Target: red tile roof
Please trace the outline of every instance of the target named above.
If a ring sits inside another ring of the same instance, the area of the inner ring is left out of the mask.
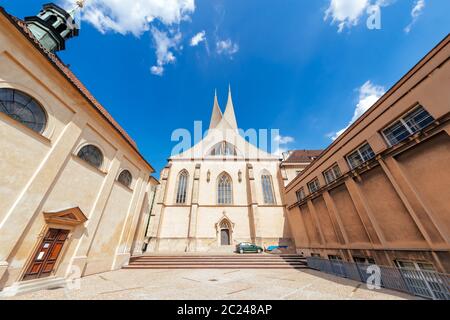
[[[314,160],[321,154],[323,150],[292,150],[286,160],[282,161],[285,163],[310,163]]]
[[[7,13],[4,8],[0,6],[0,12],[25,36],[56,68],[75,88],[78,91],[84,96],[89,103],[126,141],[136,152],[149,167],[154,171],[153,167],[152,167],[140,153],[135,142],[107,111],[95,98],[76,76],[72,72],[59,58],[57,55],[44,48],[27,27],[25,22]]]

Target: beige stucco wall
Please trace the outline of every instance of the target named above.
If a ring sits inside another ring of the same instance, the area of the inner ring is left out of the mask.
[[[81,275],[103,272],[120,267],[127,262],[134,244],[137,240],[134,236],[145,214],[150,174],[153,170],[116,130],[103,118],[92,107],[27,39],[0,14],[0,88],[12,88],[22,91],[36,99],[44,108],[48,117],[46,128],[41,135],[0,113],[0,169],[2,173],[0,180],[0,289],[20,280],[47,228],[69,228],[71,232],[57,263],[54,275],[63,277],[72,271],[74,266],[78,266]],[[78,206],[88,219],[84,224],[73,227],[46,224],[42,212],[53,212]],[[76,153],[84,144],[94,144],[102,150],[104,157],[103,166],[98,169],[77,158]],[[134,176],[130,189],[116,182],[118,174],[126,168]]]

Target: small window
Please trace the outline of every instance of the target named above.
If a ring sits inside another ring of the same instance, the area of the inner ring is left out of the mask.
[[[275,204],[275,200],[271,175],[267,174],[263,174],[261,177],[261,181],[262,185],[264,202],[266,204]]]
[[[328,255],[328,258],[329,260],[342,261],[342,258],[340,256],[336,255]]]
[[[334,166],[323,173],[325,180],[327,184],[334,182],[336,180],[342,175],[339,167],[336,163]]]
[[[368,143],[365,143],[365,144],[347,156],[347,160],[349,165],[351,169],[354,169],[366,162],[375,157],[375,154],[372,149]]]
[[[188,173],[186,170],[182,170],[184,171],[181,171],[178,177],[178,183],[176,201],[177,204],[184,204],[186,203],[187,193]]]
[[[88,163],[97,168],[100,168],[103,163],[103,155],[100,149],[97,147],[93,145],[87,145],[83,147],[82,147],[78,153],[77,156]]]
[[[355,263],[362,264],[376,264],[374,259],[373,258],[369,258],[363,257],[353,256],[353,259]]]
[[[320,188],[320,184],[318,179],[317,178],[308,183],[308,188],[310,192],[310,193],[314,193],[318,191]]]
[[[37,133],[41,133],[44,131],[47,121],[46,113],[41,105],[31,97],[24,93],[13,89],[5,88],[0,88],[0,112],[21,123]]]
[[[120,174],[117,180],[118,180],[118,182],[125,186],[129,188],[131,185],[132,180],[132,176],[129,170],[123,170]]]
[[[316,253],[311,253],[311,257],[315,257],[319,258],[322,256],[320,254]]]
[[[210,154],[212,156],[236,156],[237,154],[235,146],[225,141],[222,142],[217,144],[211,149]]]
[[[302,188],[296,192],[297,200],[299,202],[303,201],[304,200],[306,196],[305,195],[304,188]]]
[[[434,122],[434,118],[421,106],[420,106],[412,112],[403,117],[387,128],[383,130],[383,134],[390,146],[392,146],[401,142],[410,136],[426,127]]]

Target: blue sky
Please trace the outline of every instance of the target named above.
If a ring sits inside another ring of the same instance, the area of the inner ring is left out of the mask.
[[[244,129],[279,129],[289,143],[281,146],[285,149],[313,149],[326,148],[335,136],[396,82],[450,31],[450,1],[443,0],[234,0],[124,0],[116,7],[113,0],[87,0],[79,37],[69,41],[61,57],[137,143],[142,153],[158,171],[163,167],[175,143],[171,141],[172,131],[178,128],[193,130],[193,120],[202,120],[206,130],[212,108],[214,89],[218,88],[219,102],[225,108],[228,83],[232,86],[234,104],[239,126]],[[0,0],[8,12],[21,18],[37,13],[44,1],[15,0],[9,1]],[[371,4],[379,7],[381,14],[381,29],[368,29],[366,21],[369,17],[366,10]],[[140,10],[134,10],[136,5],[141,5]]]

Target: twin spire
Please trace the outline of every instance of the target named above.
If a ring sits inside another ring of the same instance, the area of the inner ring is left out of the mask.
[[[231,92],[231,87],[229,86],[227,105],[226,104],[225,112],[222,114],[218,101],[217,96],[217,91],[215,91],[214,102],[210,125],[209,129],[217,129],[222,128],[227,129],[233,129],[237,130],[238,127],[235,115],[234,109]]]

